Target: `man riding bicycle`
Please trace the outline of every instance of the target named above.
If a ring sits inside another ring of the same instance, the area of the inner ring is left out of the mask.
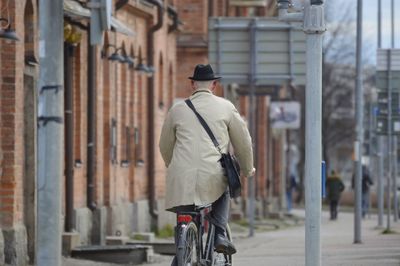
[[[212,203],[212,210],[208,217],[209,221],[215,225],[215,251],[229,255],[234,254],[236,249],[226,236],[225,228],[228,222],[229,212],[229,193],[227,189],[227,180],[220,162],[221,155],[192,111],[183,101],[174,105],[169,111],[162,129],[159,146],[167,169],[166,188],[166,210],[177,212],[191,206],[202,206]],[[245,123],[232,103],[225,99],[214,95],[213,93],[217,85],[217,80],[221,77],[215,77],[211,65],[196,65],[193,77],[189,77],[193,94],[189,97],[198,112],[204,119],[216,137],[223,153],[227,152],[230,143],[232,144],[242,172],[246,177],[254,174],[251,138]]]

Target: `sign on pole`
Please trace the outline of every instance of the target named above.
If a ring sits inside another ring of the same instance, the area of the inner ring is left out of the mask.
[[[388,77],[391,76],[391,126],[393,134],[400,134],[400,49],[390,49],[391,51],[390,63],[388,57],[388,49],[378,49],[377,54],[377,77],[378,99],[378,106],[376,114],[377,118],[376,130],[377,134],[383,135],[387,135],[389,130],[388,115],[389,117],[388,102],[388,88],[389,82]],[[389,62],[390,64],[390,76],[388,70]]]
[[[300,24],[284,22],[269,18],[242,18],[218,17],[220,18],[209,18],[209,60],[218,74],[223,77],[221,82],[225,84],[237,83],[241,86],[249,86],[250,76],[254,77],[255,87],[281,85],[289,82],[293,82],[297,85],[305,85],[305,79],[306,67],[305,63],[306,53],[305,36]],[[252,39],[250,35],[250,29],[252,26],[255,31],[254,36],[256,44],[252,44]],[[251,57],[254,57],[256,61],[254,68],[250,67]],[[254,70],[254,74],[249,72]]]
[[[271,102],[270,109],[271,128],[282,129],[296,129],[300,128],[301,117],[300,104],[299,102]]]

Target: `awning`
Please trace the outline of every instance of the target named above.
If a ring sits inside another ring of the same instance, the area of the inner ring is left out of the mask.
[[[64,0],[64,14],[72,18],[81,19],[83,18],[90,19],[91,15],[91,13],[90,9],[84,8],[79,2],[72,0]]]
[[[130,29],[129,26],[125,25],[125,24],[114,17],[111,17],[111,27],[113,31],[119,32],[128,36],[135,36],[135,32]]]
[[[91,10],[82,6],[80,3],[74,0],[64,0],[64,14],[72,18],[77,19],[90,19],[91,15]],[[114,17],[112,15],[111,20],[111,29],[114,31],[119,32],[128,36],[135,36],[135,32],[128,26]]]

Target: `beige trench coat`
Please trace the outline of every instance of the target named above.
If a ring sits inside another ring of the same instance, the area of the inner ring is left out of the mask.
[[[183,205],[202,205],[211,203],[217,200],[227,188],[227,182],[219,161],[221,156],[195,115],[185,102],[179,102],[171,108],[164,123],[161,134],[159,147],[167,168],[166,189],[166,209],[171,211],[173,207]],[[251,175],[253,168],[253,156],[251,142],[251,138],[245,123],[232,103],[220,97],[215,96],[208,89],[198,89],[190,98],[196,109],[206,121],[218,141],[223,152],[227,151],[230,141],[233,146],[243,174],[247,176]]]

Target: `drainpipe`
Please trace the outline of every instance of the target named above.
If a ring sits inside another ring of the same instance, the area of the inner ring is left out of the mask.
[[[66,202],[65,223],[65,232],[72,232],[73,228],[73,214],[74,206],[73,208],[74,188],[74,169],[73,146],[73,140],[74,142],[73,134],[74,130],[73,107],[73,88],[72,84],[73,74],[73,56],[74,48],[71,44],[64,42],[64,53],[65,67],[64,71],[65,93],[65,101],[64,105],[65,111],[65,187],[65,198]]]
[[[156,196],[155,181],[155,150],[154,117],[155,119],[154,110],[155,106],[154,101],[154,86],[155,82],[154,79],[154,75],[150,76],[152,77],[148,77],[148,112],[149,116],[148,141],[148,145],[149,149],[148,154],[148,165],[149,185],[150,189],[149,198],[149,209],[152,218],[157,219],[159,215],[155,209]],[[164,6],[160,0],[146,0],[157,7],[157,23],[150,28],[148,32],[147,39],[148,48],[147,52],[148,64],[150,65],[154,65],[154,36],[155,32],[162,28],[163,22]]]
[[[173,24],[168,27],[168,33],[171,33],[177,30],[180,22],[178,17],[178,13],[177,13],[176,9],[171,6],[168,6],[167,9],[168,14],[172,16],[173,20]]]
[[[87,71],[88,79],[88,91],[87,114],[88,118],[87,141],[87,207],[92,211],[96,209],[95,197],[94,193],[95,185],[94,181],[95,177],[95,99],[95,90],[96,90],[95,86],[96,82],[95,83],[96,71],[95,72],[96,64],[96,51],[95,46],[90,44],[90,38],[88,38],[88,54],[87,58],[88,62],[88,67]],[[88,36],[90,36],[90,29],[88,29]]]

